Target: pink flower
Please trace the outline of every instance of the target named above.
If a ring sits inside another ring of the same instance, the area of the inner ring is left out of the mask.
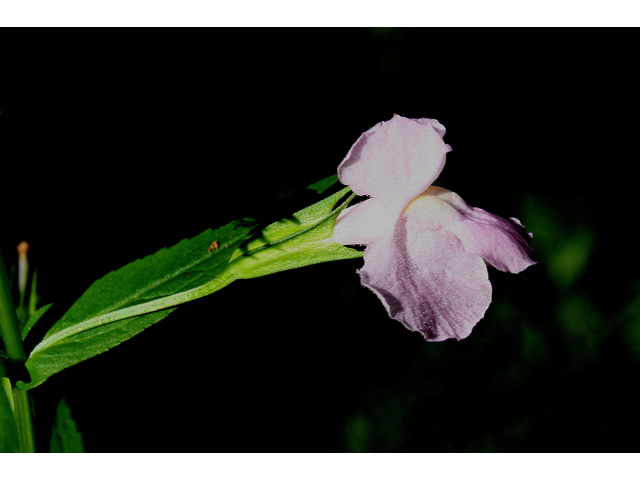
[[[418,331],[429,341],[440,341],[450,338],[462,339],[467,337],[475,325],[484,315],[491,301],[491,287],[485,262],[503,271],[517,273],[534,264],[534,251],[527,245],[531,237],[516,218],[505,219],[469,205],[454,192],[431,185],[443,169],[446,153],[452,149],[442,141],[446,129],[435,119],[410,119],[395,115],[391,120],[377,124],[358,139],[338,168],[339,179],[356,193],[372,197],[344,210],[337,219],[333,239],[342,245],[365,244],[364,267],[358,271],[363,285],[372,290],[382,302],[390,317],[399,321],[412,331]]]

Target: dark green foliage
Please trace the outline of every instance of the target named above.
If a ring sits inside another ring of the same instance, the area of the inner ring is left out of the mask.
[[[46,312],[53,304],[47,304],[39,309],[32,315],[28,318],[28,320],[23,328],[22,333],[22,340],[24,341],[29,332],[35,325],[38,321]]]
[[[59,402],[53,424],[50,442],[50,453],[84,453],[84,446],[82,436],[78,430],[75,422],[72,417],[70,409],[63,398]]]

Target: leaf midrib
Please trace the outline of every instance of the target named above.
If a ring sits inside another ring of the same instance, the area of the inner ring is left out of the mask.
[[[142,287],[136,290],[119,301],[117,301],[102,309],[97,311],[87,318],[79,317],[81,323],[91,319],[105,316],[113,312],[132,306],[145,305],[149,299],[144,297],[147,293],[153,290],[169,283],[187,271],[207,260],[206,256],[200,258],[172,272],[177,272],[172,275],[167,275],[158,280],[149,282]],[[168,297],[182,292],[179,291],[164,295],[160,298]],[[143,303],[139,303],[132,305],[131,302],[139,299],[143,299]],[[52,336],[69,328],[68,326],[51,335]],[[196,287],[180,291],[185,292],[195,289],[203,285]],[[62,316],[61,321],[69,320]],[[73,324],[69,326],[76,325],[71,316]],[[110,273],[118,273],[116,270]],[[144,261],[143,258],[138,261]],[[152,302],[156,300],[149,300]],[[47,339],[46,336],[43,341]]]

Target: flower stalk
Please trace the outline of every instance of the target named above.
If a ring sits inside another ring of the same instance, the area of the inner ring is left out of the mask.
[[[19,322],[19,327],[21,331],[27,320],[28,313],[25,300],[27,287],[28,261],[27,254],[29,247],[28,243],[26,241],[22,241],[17,247],[18,259],[18,281],[19,299],[17,309],[17,314]]]

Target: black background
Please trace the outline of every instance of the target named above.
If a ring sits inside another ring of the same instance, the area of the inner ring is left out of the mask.
[[[388,317],[376,297],[358,283],[359,259],[319,265],[234,284],[212,296],[184,305],[157,325],[110,351],[58,374],[34,390],[40,451],[48,449],[48,426],[57,400],[65,395],[90,452],[337,451],[637,451],[634,434],[640,422],[635,390],[640,354],[635,221],[637,76],[633,63],[634,31],[525,29],[200,29],[196,30],[4,31],[0,108],[2,215],[0,242],[9,263],[15,263],[15,246],[24,239],[30,243],[30,264],[38,269],[41,305],[54,301],[54,312],[63,313],[95,279],[127,263],[239,217],[269,215],[297,190],[332,173],[361,133],[393,115],[436,118],[447,127],[446,141],[453,149],[438,183],[459,193],[471,204],[503,216],[517,216],[533,234],[541,263],[516,276],[490,270],[495,301],[470,337],[461,342],[427,343]],[[579,273],[563,283],[563,267],[554,254],[587,248],[587,259]]]

